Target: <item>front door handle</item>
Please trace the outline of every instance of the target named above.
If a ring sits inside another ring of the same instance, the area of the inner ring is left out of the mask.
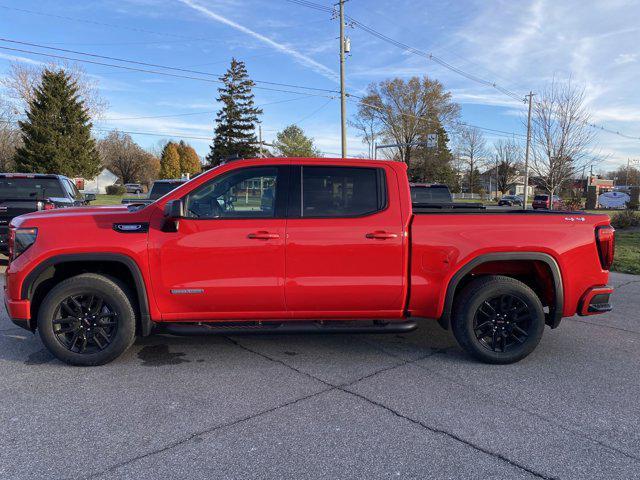
[[[272,233],[265,231],[257,231],[259,232],[250,233],[248,236],[249,239],[258,239],[262,240],[277,239],[281,236],[277,233]]]
[[[366,234],[366,238],[371,239],[380,239],[380,240],[397,238],[398,236],[397,234],[384,231],[376,231],[374,232],[368,233]]]

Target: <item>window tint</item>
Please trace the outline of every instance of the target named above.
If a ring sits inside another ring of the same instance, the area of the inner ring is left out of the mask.
[[[78,201],[82,200],[82,195],[79,191],[74,183],[69,179],[62,179],[63,183],[64,183],[66,188],[69,193],[70,198],[74,199],[74,200]]]
[[[433,186],[429,187],[423,186],[415,186],[410,188],[412,203],[428,203],[432,202],[437,203],[447,203],[452,202],[452,198],[449,189],[445,187],[437,187]]]
[[[193,218],[267,218],[275,216],[275,208],[277,177],[277,167],[258,167],[238,170],[220,176],[203,185],[188,195],[185,199],[186,216]]]
[[[534,198],[535,201],[544,201],[548,200],[548,195],[536,195]]]
[[[60,182],[57,178],[36,178],[14,177],[5,177],[0,179],[0,197],[7,199],[37,199],[55,197],[65,197]]]
[[[386,206],[386,193],[384,189],[384,170],[369,168],[303,166],[301,177],[302,186],[301,217],[346,217],[363,215],[375,212],[382,209]]]
[[[178,180],[179,181],[162,181],[154,182],[150,193],[148,198],[154,199],[158,199],[175,189],[181,185],[186,182]]]

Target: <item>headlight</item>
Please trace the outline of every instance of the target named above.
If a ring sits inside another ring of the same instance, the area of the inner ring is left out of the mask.
[[[36,241],[38,230],[37,228],[19,228],[17,229],[10,229],[9,244],[9,259],[14,260],[31,246]]]

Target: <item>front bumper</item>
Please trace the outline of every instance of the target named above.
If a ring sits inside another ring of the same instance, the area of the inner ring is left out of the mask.
[[[31,305],[29,300],[14,300],[10,299],[7,293],[7,289],[5,286],[4,293],[4,302],[8,315],[14,324],[15,324],[30,331],[34,331],[31,321],[30,309]]]
[[[613,287],[606,285],[608,286],[593,287],[584,294],[580,302],[578,310],[578,315],[583,316],[595,315],[609,312],[613,308],[610,302],[610,296],[613,292]]]

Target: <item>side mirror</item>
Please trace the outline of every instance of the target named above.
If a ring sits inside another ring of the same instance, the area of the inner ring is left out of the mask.
[[[85,193],[84,196],[85,201],[87,202],[91,202],[96,200],[96,194],[94,193]]]
[[[184,202],[180,199],[167,202],[164,208],[164,214],[167,218],[176,220],[182,218],[184,215]]]

